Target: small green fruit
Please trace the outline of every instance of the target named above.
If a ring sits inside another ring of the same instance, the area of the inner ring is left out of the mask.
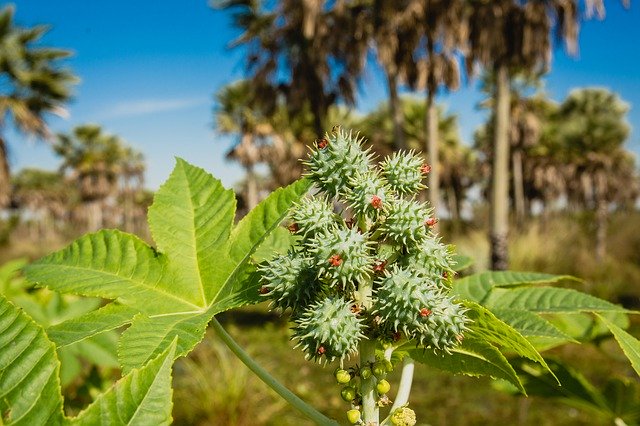
[[[350,402],[354,400],[356,396],[356,391],[355,387],[347,386],[342,389],[341,394],[342,399],[347,402]]]
[[[362,379],[366,380],[370,378],[372,374],[372,371],[370,367],[364,367],[360,369],[360,375]]]
[[[351,376],[348,371],[341,369],[340,369],[336,371],[334,377],[335,375],[336,381],[340,384],[344,384],[348,383],[351,379]]]
[[[372,371],[375,376],[379,379],[383,379],[386,377],[387,371],[385,363],[382,361],[378,361],[373,364]]]
[[[385,368],[387,373],[391,373],[393,370],[393,365],[389,360],[385,359],[383,360]]]
[[[357,424],[359,423],[361,418],[361,414],[359,410],[355,409],[354,409],[347,411],[347,415],[348,421],[352,424]]]
[[[391,387],[388,381],[384,379],[380,380],[379,380],[376,386],[377,392],[381,395],[385,394],[389,391]]]

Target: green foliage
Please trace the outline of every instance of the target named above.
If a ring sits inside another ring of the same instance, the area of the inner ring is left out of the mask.
[[[58,291],[116,300],[119,305],[97,311],[89,319],[92,326],[85,328],[84,333],[73,326],[59,326],[58,331],[73,329],[77,340],[130,323],[119,344],[119,359],[125,373],[165,351],[177,335],[176,357],[186,354],[201,340],[207,323],[218,312],[258,300],[258,292],[249,277],[256,268],[249,262],[250,257],[282,219],[290,204],[306,192],[309,183],[301,181],[288,188],[275,192],[232,230],[235,202],[232,192],[223,188],[219,181],[200,169],[178,160],[171,177],[158,191],[149,213],[149,224],[158,247],[154,249],[136,237],[118,231],[106,230],[82,237],[66,248],[29,265],[26,269],[27,276],[31,281]]]

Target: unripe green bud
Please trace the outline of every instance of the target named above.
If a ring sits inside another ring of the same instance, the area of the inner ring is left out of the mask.
[[[347,412],[347,417],[348,421],[352,424],[359,424],[361,420],[361,415],[360,411],[356,409],[352,409]]]
[[[372,371],[370,367],[366,366],[360,369],[360,377],[365,380],[369,379],[371,376],[372,375]]]
[[[387,375],[387,371],[385,363],[382,361],[377,361],[373,364],[372,371],[373,373],[376,378],[380,379],[384,379]]]
[[[340,369],[335,374],[336,381],[340,384],[345,384],[350,382],[351,380],[351,376],[348,371]]]
[[[356,397],[357,393],[355,388],[351,386],[345,386],[341,391],[341,396],[344,401],[349,402],[353,401]]]
[[[380,379],[376,385],[376,389],[379,394],[382,395],[388,393],[391,387],[389,382],[384,379]]]

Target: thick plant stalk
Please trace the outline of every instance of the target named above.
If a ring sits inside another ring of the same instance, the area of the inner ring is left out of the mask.
[[[238,345],[215,318],[210,323],[218,335],[234,354],[255,374],[266,384],[271,388],[290,404],[299,411],[317,424],[323,426],[336,426],[340,424],[327,417],[305,402],[278,381],[265,370]]]
[[[403,367],[397,393],[394,404],[392,405],[391,412],[400,407],[408,403],[408,401],[410,394],[415,364],[414,360],[410,356],[406,355],[403,360]]]
[[[362,402],[362,413],[365,426],[366,425],[379,425],[379,408],[377,404],[377,395],[375,382],[376,380],[374,375],[371,375],[370,377],[361,381]],[[366,365],[375,362],[375,341],[366,340],[362,340],[360,344],[360,365]]]

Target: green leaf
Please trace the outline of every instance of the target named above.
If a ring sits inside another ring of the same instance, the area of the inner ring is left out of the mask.
[[[98,424],[107,425],[163,425],[170,424],[172,420],[171,414],[172,406],[171,370],[175,353],[176,343],[174,339],[168,346],[166,350],[143,367],[132,371],[116,383],[106,392],[102,394],[90,405],[75,418],[71,419],[71,424],[86,425],[94,425]]]
[[[411,357],[418,362],[428,365],[435,368],[455,374],[463,374],[471,376],[487,376],[497,379],[504,379],[511,383],[524,393],[525,389],[513,368],[499,350],[488,342],[469,336],[463,340],[462,344],[452,349],[451,354],[437,354],[432,351],[417,349],[412,349],[408,351]]]
[[[500,309],[504,308],[526,310],[537,312],[595,312],[606,311],[629,312],[621,307],[587,294],[571,289],[548,287],[526,287],[528,288],[506,289],[494,289],[484,303],[487,307],[492,308]]]
[[[510,287],[554,283],[566,280],[577,280],[573,277],[564,275],[555,275],[540,273],[506,271],[488,271],[479,273],[454,281],[452,289],[452,293],[462,299],[471,300],[477,302],[482,303],[495,287]]]
[[[51,329],[52,336],[66,344],[127,323],[133,318],[131,327],[123,334],[119,352],[121,363],[125,371],[142,365],[151,358],[163,352],[174,339],[178,337],[176,356],[184,355],[201,340],[206,326],[214,315],[224,310],[259,301],[257,275],[251,257],[260,246],[265,250],[280,243],[270,237],[286,215],[291,203],[303,196],[309,188],[309,181],[302,180],[272,193],[233,229],[235,198],[232,192],[224,189],[219,181],[203,170],[178,159],[175,169],[168,180],[157,192],[149,212],[149,224],[159,252],[136,237],[117,231],[103,231],[82,237],[66,248],[26,267],[27,277],[32,281],[55,290],[115,300],[123,307],[121,311],[112,312],[107,310],[87,315],[77,321]],[[79,321],[86,321],[86,326],[73,327]]]
[[[468,268],[474,264],[475,263],[473,259],[471,257],[458,254],[454,254],[452,257],[454,264],[453,270],[457,272],[460,272]]]
[[[230,243],[230,255],[232,259],[241,262],[254,253],[257,248],[265,239],[282,221],[285,218],[292,203],[298,200],[309,190],[312,182],[307,179],[301,179],[285,188],[281,188],[271,193],[267,200],[261,203],[242,219],[234,229],[231,236]]]
[[[43,424],[52,425],[61,424],[63,420],[62,400],[59,377],[59,362],[56,356],[55,347],[47,338],[42,328],[18,308],[0,296],[0,424],[29,426]]]
[[[499,319],[489,310],[473,302],[466,302],[465,305],[471,309],[467,314],[469,318],[473,321],[469,326],[469,330],[465,333],[465,338],[470,334],[477,338],[514,352],[520,356],[527,358],[540,364],[544,367],[549,369],[544,359],[530,342],[516,330],[509,325]]]
[[[629,359],[633,368],[640,377],[640,341],[615,324],[604,316],[598,315],[601,321],[608,326],[627,358]]]
[[[529,311],[513,309],[492,309],[491,312],[498,318],[508,324],[519,332],[524,336],[529,337],[540,337],[556,339],[567,342],[570,341],[577,342],[574,339],[560,330],[550,322],[537,314]]]
[[[150,230],[158,249],[171,259],[170,266],[176,273],[178,282],[173,285],[179,287],[181,296],[199,307],[207,307],[219,291],[231,267],[225,248],[233,223],[236,202],[233,191],[224,189],[220,181],[201,169],[190,165],[182,159],[177,159],[176,165],[168,180],[156,192],[148,217]]]
[[[122,335],[118,345],[118,352],[123,372],[126,373],[143,364],[149,359],[154,357],[163,352],[169,344],[177,338],[177,344],[175,352],[176,357],[185,355],[203,339],[206,327],[212,316],[205,312],[196,315],[190,314],[174,314],[157,317],[150,317],[140,314],[134,318],[134,322]]]
[[[138,310],[127,306],[116,303],[109,303],[101,308],[83,315],[52,326],[46,329],[47,334],[51,340],[55,343],[58,348],[64,347],[83,340],[106,331],[115,329],[131,322],[133,318],[138,312]]]

